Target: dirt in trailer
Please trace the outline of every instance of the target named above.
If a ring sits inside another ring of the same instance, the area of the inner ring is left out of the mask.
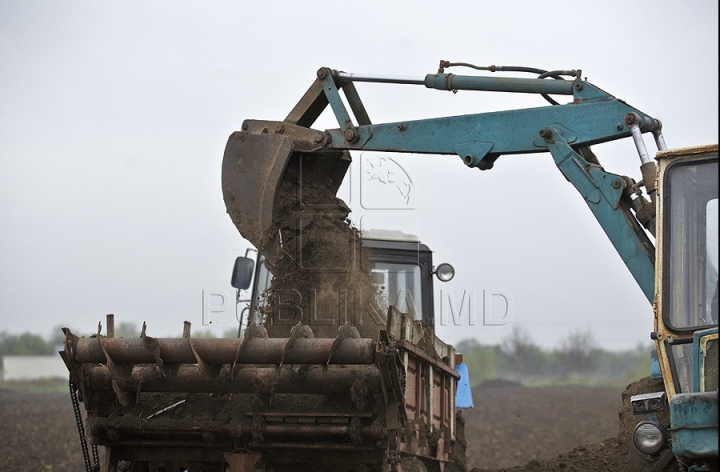
[[[635,421],[622,401],[620,389],[575,386],[527,388],[508,382],[494,382],[475,388],[473,392],[475,408],[464,412],[466,427],[468,470],[474,472],[547,472],[551,471],[656,472],[678,471],[668,452],[652,463],[635,450],[630,437]],[[0,471],[28,472],[33,471],[73,472],[85,469],[69,394],[52,393],[32,394],[0,390]],[[631,384],[623,395],[626,399],[640,390],[640,384]]]

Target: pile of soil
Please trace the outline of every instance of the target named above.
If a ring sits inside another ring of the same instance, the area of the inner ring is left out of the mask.
[[[468,464],[475,467],[471,472],[546,472],[569,471],[612,472],[675,472],[679,470],[671,450],[666,450],[655,460],[650,460],[636,449],[632,441],[632,433],[641,416],[633,416],[630,406],[630,397],[637,394],[663,390],[662,380],[646,378],[629,385],[623,393],[611,388],[566,387],[520,388],[479,387],[473,391],[475,409],[465,412],[468,443]]]

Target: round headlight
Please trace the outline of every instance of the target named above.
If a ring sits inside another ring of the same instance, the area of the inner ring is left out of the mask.
[[[668,439],[668,435],[667,430],[658,422],[653,420],[651,421],[641,421],[635,428],[633,435],[633,440],[638,450],[647,455],[656,455],[666,447]]]
[[[447,263],[442,263],[436,268],[435,273],[439,280],[445,282],[449,281],[453,278],[455,273],[453,266]]]

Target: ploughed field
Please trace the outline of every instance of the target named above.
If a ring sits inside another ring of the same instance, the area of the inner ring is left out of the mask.
[[[618,435],[620,424],[618,413],[622,405],[621,390],[615,388],[571,386],[526,388],[509,382],[494,382],[473,389],[475,408],[464,412],[466,427],[468,471],[536,471],[677,471],[666,455],[656,462],[649,462],[635,451],[630,439],[631,424],[624,420],[622,434]],[[0,390],[0,471],[82,471],[84,465],[69,394],[54,393],[26,394]]]

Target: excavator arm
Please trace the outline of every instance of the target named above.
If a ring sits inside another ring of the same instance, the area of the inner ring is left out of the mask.
[[[242,234],[262,251],[276,243],[272,228],[278,187],[284,179],[297,179],[299,173],[286,171],[290,161],[302,159],[302,181],[326,184],[336,193],[350,162],[349,151],[380,151],[453,155],[459,156],[468,167],[489,170],[501,155],[550,152],[558,168],[583,197],[649,301],[654,297],[654,246],[647,233],[654,233],[654,206],[642,195],[641,186],[645,185],[647,194],[654,203],[654,163],[648,158],[641,133],[652,132],[660,150],[665,148],[660,122],[582,79],[580,71],[555,71],[540,74],[557,80],[456,75],[443,72],[448,63],[441,61],[441,70],[421,78],[352,74],[325,68],[319,69],[315,81],[284,121],[245,120],[240,131],[230,135],[223,160],[223,194],[230,216]],[[355,86],[354,82],[375,82],[424,86],[428,88],[455,92],[462,90],[540,94],[552,101],[553,106],[378,124],[373,124]],[[644,180],[638,183],[627,177],[606,172],[588,146],[629,137],[633,138],[641,158]],[[322,131],[310,128],[329,105],[340,127]],[[557,104],[548,95],[573,96],[569,104]],[[349,112],[340,94],[341,89],[350,108]],[[571,75],[573,80],[563,80],[562,75]],[[503,69],[491,66],[490,71]]]
[[[349,207],[335,196],[350,164],[350,151],[365,150],[456,155],[469,167],[488,171],[502,155],[550,152],[558,168],[582,195],[650,301],[654,293],[654,248],[648,236],[654,229],[654,205],[641,193],[642,182],[605,172],[589,147],[594,144],[632,136],[641,157],[644,186],[649,200],[655,200],[655,168],[645,149],[641,133],[653,132],[659,148],[664,148],[660,123],[580,78],[580,71],[536,71],[524,68],[486,68],[492,71],[538,72],[538,79],[462,76],[445,73],[443,62],[440,71],[422,78],[367,76],[320,69],[314,82],[283,122],[248,120],[228,140],[222,166],[223,197],[230,216],[242,235],[256,246],[263,258],[258,265],[274,278],[252,303],[259,316],[247,326],[242,339],[199,339],[191,337],[190,323],[185,322],[182,339],[149,337],[144,325],[139,339],[114,338],[114,315],[107,316],[106,332],[80,339],[67,329],[62,357],[70,372],[72,397],[87,472],[95,470],[86,443],[92,444],[93,459],[102,472],[183,470],[210,472],[293,471],[464,471],[462,417],[456,417],[457,358],[454,348],[438,339],[432,325],[399,310],[404,306],[389,299],[391,279],[403,280],[425,294],[419,306],[432,311],[431,252],[426,246],[420,257],[415,243],[376,241],[372,260],[372,242],[358,242],[357,232],[348,222]],[[554,106],[373,125],[354,84],[361,81],[420,85],[446,91],[469,90],[541,94]],[[320,130],[311,128],[328,106],[338,121],[338,129]],[[559,106],[549,95],[572,95],[571,103]],[[78,402],[83,401],[88,419],[83,423]],[[101,464],[96,446],[106,448]]]

